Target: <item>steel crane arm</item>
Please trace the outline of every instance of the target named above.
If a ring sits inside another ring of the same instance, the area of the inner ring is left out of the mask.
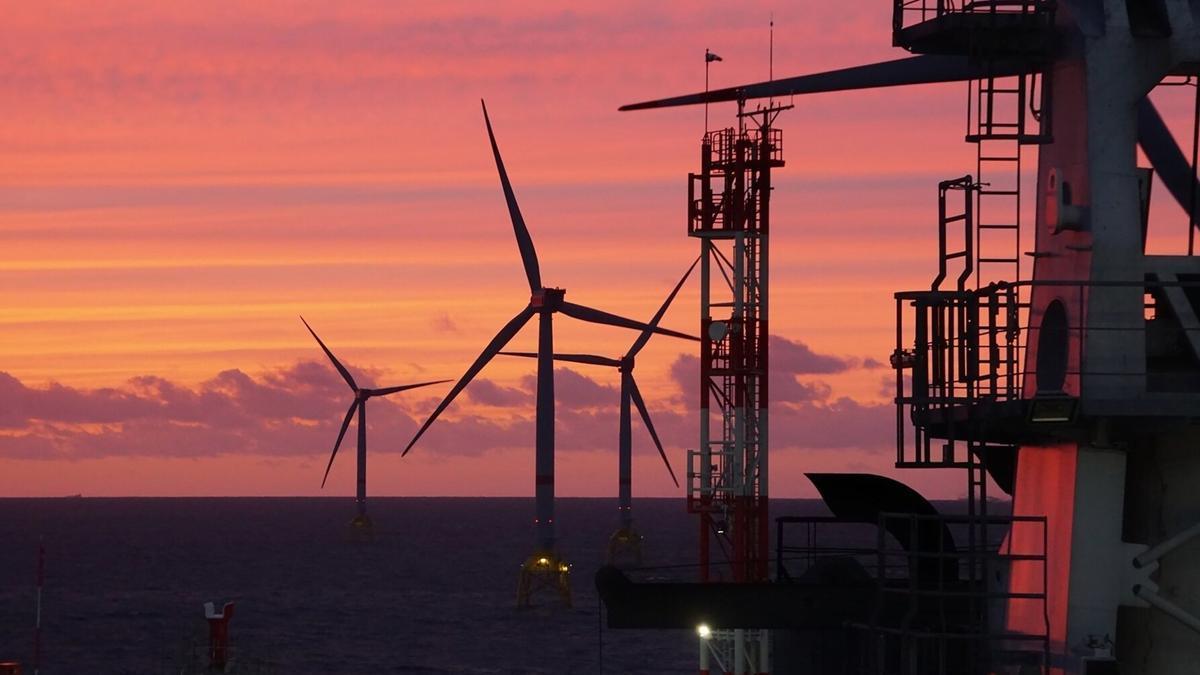
[[[1191,163],[1179,147],[1166,124],[1150,99],[1146,97],[1141,100],[1138,109],[1138,142],[1158,175],[1173,197],[1186,212],[1190,211],[1197,194],[1198,187],[1194,179]]]
[[[913,57],[721,89],[625,105],[618,110],[628,111],[750,99],[921,84],[964,81],[990,76],[997,77],[1020,74],[1032,71],[1029,63],[1011,62],[973,62],[965,56],[923,55]]]

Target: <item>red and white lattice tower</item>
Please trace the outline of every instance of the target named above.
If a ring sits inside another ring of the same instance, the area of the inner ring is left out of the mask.
[[[778,113],[791,106],[772,106],[745,113],[739,105],[738,127],[707,132],[702,142],[701,172],[689,176],[689,235],[698,239],[701,247],[701,273],[700,440],[698,449],[689,451],[688,510],[699,515],[699,560],[701,581],[761,582],[767,580],[769,548],[768,493],[768,278],[771,170],[783,166],[781,132],[772,125]],[[728,672],[768,672],[768,633],[721,626],[701,638],[701,672],[707,672],[710,655]]]

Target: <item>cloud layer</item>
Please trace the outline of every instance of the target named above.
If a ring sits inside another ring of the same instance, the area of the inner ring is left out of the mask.
[[[6,372],[0,374],[0,456],[16,459],[88,459],[108,457],[319,456],[329,451],[352,394],[327,363],[306,361],[252,375],[240,370],[226,370],[196,386],[185,386],[157,376],[134,377],[121,386],[87,389],[54,384],[32,388]],[[893,408],[835,395],[831,385],[805,376],[840,373],[864,367],[863,360],[817,353],[803,343],[776,337],[771,341],[776,360],[772,380],[771,424],[772,444],[776,449],[830,448],[882,449],[888,440]],[[534,375],[523,376],[514,387],[478,378],[416,447],[421,452],[476,456],[494,450],[527,446],[532,443]],[[615,446],[618,387],[603,372],[593,376],[568,368],[555,369],[557,447],[564,451],[595,451]],[[670,367],[675,390],[666,396],[646,391],[657,430],[667,445],[677,448],[693,445],[697,423],[695,394],[699,363],[695,356],[680,356]],[[374,451],[393,452],[402,448],[445,390],[416,390],[368,403],[369,444]],[[374,386],[379,374],[353,368],[363,386]],[[650,452],[648,438],[636,430],[638,451]]]

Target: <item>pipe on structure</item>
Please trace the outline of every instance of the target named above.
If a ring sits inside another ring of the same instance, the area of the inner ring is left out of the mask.
[[[1134,566],[1138,568],[1144,567],[1157,561],[1167,554],[1196,537],[1200,534],[1200,522],[1191,527],[1169,538],[1157,545],[1145,551],[1134,558]]]
[[[1195,632],[1200,633],[1200,619],[1183,608],[1179,606],[1145,586],[1137,585],[1134,590],[1135,595]]]

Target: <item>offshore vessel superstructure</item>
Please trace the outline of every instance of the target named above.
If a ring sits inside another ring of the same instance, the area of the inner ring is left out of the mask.
[[[1194,257],[1197,201],[1195,137],[1190,162],[1147,97],[1157,85],[1195,84],[1200,68],[1200,4],[1182,0],[976,0],[972,2],[893,0],[893,41],[916,57],[625,106],[638,109],[939,82],[969,83],[967,140],[978,148],[974,171],[938,184],[939,268],[929,289],[896,293],[897,467],[959,469],[966,477],[967,512],[945,515],[895,480],[860,474],[810,476],[835,516],[831,519],[777,519],[775,579],[740,583],[638,584],[612,569],[597,577],[612,626],[736,628],[771,631],[776,671],[825,673],[1187,673],[1200,655],[1200,622],[1188,600],[1200,597],[1200,550],[1189,544],[1200,531],[1200,494],[1190,487],[1200,475],[1200,258]],[[1188,231],[1172,255],[1147,252],[1151,187],[1155,175],[1187,215]],[[853,523],[875,527],[878,545],[861,551],[821,544],[819,532]],[[758,659],[744,649],[715,665],[726,673],[768,672],[767,650]],[[1012,495],[1012,514],[989,513],[989,486]],[[1030,151],[1036,151],[1036,194],[1022,188]],[[1151,165],[1138,167],[1139,146]]]

